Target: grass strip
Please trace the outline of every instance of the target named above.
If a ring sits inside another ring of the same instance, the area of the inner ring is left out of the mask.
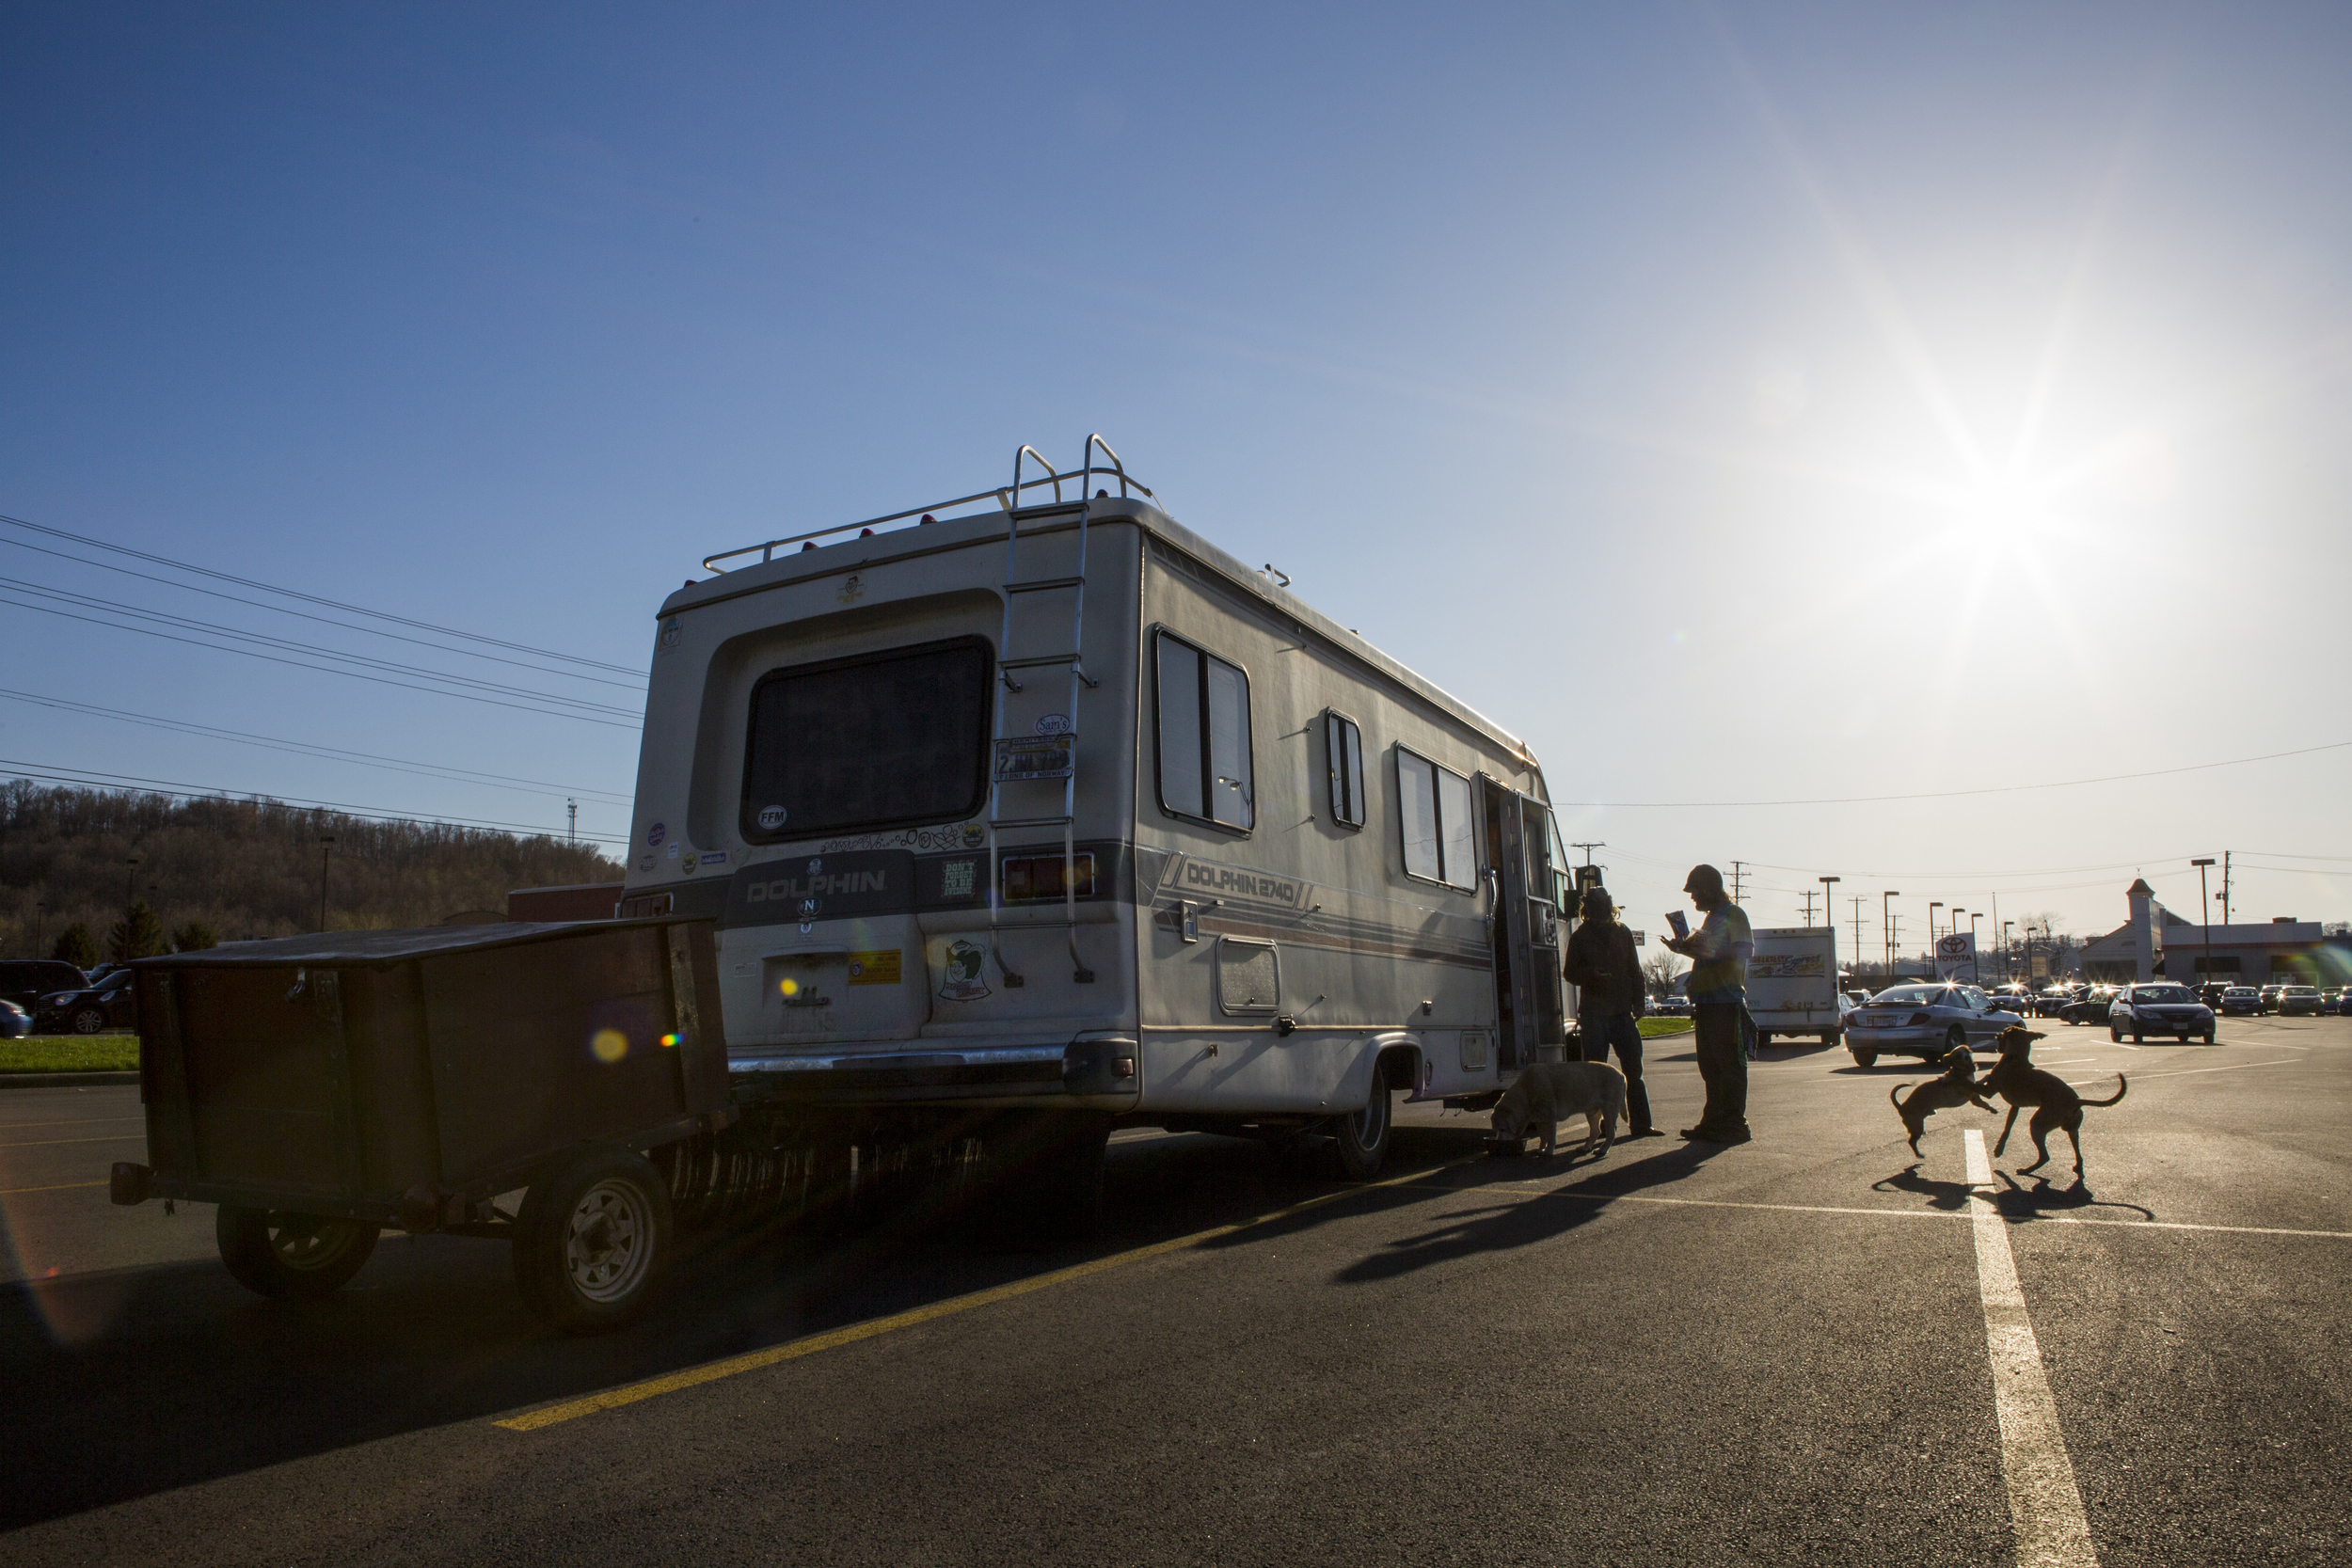
[[[1645,1038],[1691,1032],[1694,1027],[1694,1019],[1681,1017],[1645,1017],[1637,1021],[1640,1032]]]
[[[29,1073],[134,1070],[139,1068],[139,1042],[136,1034],[121,1033],[92,1036],[47,1036],[0,1041],[0,1073]]]

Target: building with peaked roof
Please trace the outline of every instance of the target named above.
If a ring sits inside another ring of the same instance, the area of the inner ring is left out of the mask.
[[[2087,980],[2114,982],[2145,981],[2160,977],[2194,983],[2207,977],[2226,983],[2337,983],[2352,951],[2325,942],[2322,924],[2282,916],[2262,924],[2236,923],[2207,927],[2183,918],[2159,904],[2145,880],[2136,879],[2127,891],[2130,916],[2123,925],[2082,947],[2082,970]]]

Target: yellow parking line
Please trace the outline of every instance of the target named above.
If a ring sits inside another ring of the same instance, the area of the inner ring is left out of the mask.
[[[144,1132],[133,1133],[95,1137],[31,1141],[17,1143],[0,1143],[0,1148],[48,1147],[92,1142],[143,1140],[145,1136]]]
[[[143,1122],[146,1118],[141,1116],[89,1118],[71,1118],[56,1120],[0,1122],[0,1130],[10,1132],[30,1128],[72,1125],[108,1124],[128,1121]]]
[[[73,1190],[109,1186],[108,1181],[92,1181],[12,1189],[0,1190],[0,1196],[5,1196],[64,1190]]]
[[[802,1339],[616,1387],[492,1423],[514,1432],[529,1432],[769,1367],[1022,1296],[1152,1258],[1189,1249],[1239,1231],[1274,1223],[1333,1201],[1375,1188],[1408,1184],[1426,1171],[1343,1188],[1264,1215],[1204,1230]]]

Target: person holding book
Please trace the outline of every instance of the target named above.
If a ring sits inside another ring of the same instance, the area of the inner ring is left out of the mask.
[[[1691,931],[1679,911],[1668,915],[1677,934],[1663,940],[1666,947],[1694,962],[1687,988],[1694,1010],[1696,1059],[1706,1089],[1705,1108],[1697,1124],[1680,1133],[1687,1140],[1728,1145],[1747,1143],[1752,1135],[1745,1117],[1747,1091],[1747,1040],[1751,1025],[1745,1003],[1745,979],[1754,946],[1749,917],[1728,898],[1720,871],[1702,863],[1692,870],[1683,889],[1707,918],[1698,930]]]

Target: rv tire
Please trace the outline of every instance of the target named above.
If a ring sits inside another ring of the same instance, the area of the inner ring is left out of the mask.
[[[1368,1180],[1376,1175],[1385,1161],[1392,1127],[1392,1091],[1382,1067],[1375,1061],[1372,1074],[1372,1083],[1365,1107],[1358,1113],[1334,1118],[1331,1124],[1334,1161],[1341,1178],[1350,1180]]]

